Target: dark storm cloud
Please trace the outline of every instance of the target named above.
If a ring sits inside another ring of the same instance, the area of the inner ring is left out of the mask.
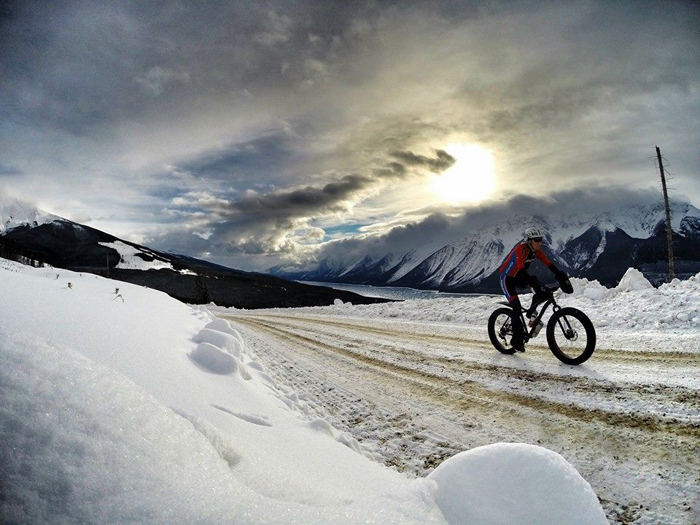
[[[441,149],[453,144],[476,144],[494,153],[499,199],[526,190],[534,195],[599,184],[646,186],[657,174],[647,159],[659,143],[677,175],[676,184],[698,200],[700,96],[700,10],[696,2],[597,1],[531,2],[393,1],[319,2],[302,0],[137,2],[71,0],[63,2],[3,2],[0,14],[0,157],[6,170],[24,176],[12,178],[13,189],[57,206],[53,212],[130,218],[135,233],[148,221],[161,248],[213,253],[294,253],[322,241],[325,227],[349,235],[343,224],[404,223],[409,210],[441,206],[418,185],[419,173],[442,172],[456,161]],[[455,220],[437,213],[420,226],[427,231],[449,231]],[[409,207],[411,192],[424,192]]]
[[[370,170],[368,175],[354,174],[343,176],[339,180],[318,186],[307,186],[292,190],[282,190],[263,193],[248,191],[235,200],[202,199],[200,195],[194,195],[192,199],[182,198],[182,208],[205,210],[205,218],[197,215],[198,229],[210,231],[207,241],[210,245],[222,247],[228,254],[240,253],[257,254],[280,252],[293,253],[297,248],[299,232],[302,236],[320,241],[324,235],[324,231],[307,225],[314,218],[346,212],[355,205],[393,180],[400,181],[416,170],[428,170],[438,173],[454,164],[454,159],[443,150],[435,150],[435,157],[417,155],[412,152],[393,152],[392,157],[402,159],[409,167],[390,160],[385,168]],[[164,244],[165,238],[154,240],[160,245]]]
[[[361,200],[366,192],[374,189],[392,178],[401,179],[405,177],[408,170],[401,163],[389,162],[386,168],[373,169],[373,176],[353,174],[342,177],[338,182],[329,183],[321,187],[309,187],[289,192],[280,192],[264,195],[254,195],[232,204],[231,208],[239,212],[266,213],[310,217],[320,214],[340,211],[348,207],[343,203],[352,203]],[[415,154],[411,152],[395,152],[392,156],[401,159],[412,168],[423,168],[435,173],[440,173],[454,164],[454,158],[442,150],[435,150],[435,158]]]
[[[395,152],[391,155],[405,164],[412,167],[422,167],[430,170],[436,173],[439,173],[454,165],[455,160],[450,154],[443,150],[436,150],[436,158],[430,158],[423,155],[418,155],[410,151],[400,152]],[[396,166],[393,162],[392,167]]]
[[[357,198],[357,195],[376,183],[374,179],[359,175],[347,175],[337,182],[330,183],[320,188],[308,187],[293,191],[272,193],[263,195],[253,194],[231,204],[229,211],[235,214],[244,214],[267,215],[275,217],[292,218],[303,218],[318,214],[341,211],[345,208],[344,203],[350,202]]]

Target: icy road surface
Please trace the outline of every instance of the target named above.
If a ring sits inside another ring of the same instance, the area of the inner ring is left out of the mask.
[[[403,472],[423,476],[453,454],[474,447],[505,441],[538,444],[562,454],[591,483],[611,521],[622,523],[697,523],[700,510],[698,456],[700,449],[700,394],[698,380],[700,360],[697,353],[640,351],[634,348],[598,349],[588,363],[577,367],[560,364],[547,348],[530,344],[524,355],[502,356],[491,346],[484,328],[391,319],[348,318],[288,311],[234,311],[218,314],[240,331],[249,349],[297,403],[305,403],[309,416],[326,418],[338,429],[353,434],[368,455]],[[546,344],[543,334],[537,344]]]

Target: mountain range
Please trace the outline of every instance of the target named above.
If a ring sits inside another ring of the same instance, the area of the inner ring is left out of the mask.
[[[220,306],[251,309],[258,308],[331,305],[338,299],[355,304],[382,302],[386,300],[365,297],[351,292],[336,290],[327,287],[307,285],[260,273],[240,271],[191,257],[159,251],[127,241],[93,228],[42,211],[25,202],[7,199],[0,194],[0,256],[38,266],[48,265],[80,272],[92,273],[160,290],[182,301],[197,304],[213,302]]]
[[[499,293],[498,269],[511,248],[522,239],[525,228],[536,226],[547,232],[543,249],[556,264],[570,275],[595,280],[607,286],[615,286],[630,267],[636,267],[653,283],[658,285],[667,280],[668,272],[667,242],[664,207],[659,202],[645,206],[638,205],[622,207],[613,212],[545,215],[515,215],[495,224],[471,231],[466,235],[436,249],[430,242],[417,240],[415,247],[407,251],[399,252],[377,250],[349,260],[323,258],[314,267],[300,270],[277,266],[267,271],[272,274],[298,280],[408,287],[452,292]],[[688,203],[675,203],[671,208],[676,276],[683,279],[700,272],[700,210]],[[540,263],[531,265],[533,272],[546,281],[552,280],[551,274]]]

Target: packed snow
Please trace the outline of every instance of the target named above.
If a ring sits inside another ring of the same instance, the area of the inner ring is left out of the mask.
[[[204,307],[189,307],[157,291],[96,276],[48,268],[34,269],[3,260],[0,264],[0,399],[0,520],[4,523],[463,523],[524,523],[606,523],[605,516],[590,486],[564,458],[539,446],[520,444],[497,444],[464,452],[446,460],[426,478],[413,478],[368,459],[352,436],[333,427],[330,422],[305,411],[304,394],[290,395],[289,386],[278,384],[253,357],[239,333]],[[557,498],[551,497],[551,487],[557,487]]]

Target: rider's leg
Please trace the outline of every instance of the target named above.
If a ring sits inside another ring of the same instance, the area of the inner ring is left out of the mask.
[[[515,279],[512,277],[504,277],[501,282],[503,291],[505,296],[513,310],[512,324],[513,330],[513,336],[510,344],[517,350],[522,351],[524,350],[524,337],[525,329],[522,323],[521,317],[522,307],[516,291]]]
[[[527,285],[533,289],[536,294],[538,294],[542,292],[542,287],[539,281],[536,276],[528,274],[527,273],[526,279]]]
[[[537,306],[546,300],[546,294],[544,293],[541,285],[536,277],[528,274],[526,278],[527,285],[533,289],[534,293],[531,304],[526,313],[526,317],[531,317],[536,310]]]

